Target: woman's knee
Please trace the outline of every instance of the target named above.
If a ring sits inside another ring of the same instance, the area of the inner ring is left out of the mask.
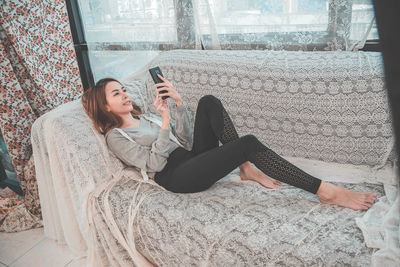
[[[200,105],[204,105],[208,106],[218,104],[216,105],[221,105],[221,101],[216,97],[213,95],[205,95],[201,97],[199,101],[199,107]]]
[[[245,135],[241,137],[245,142],[250,144],[251,143],[257,142],[258,141],[257,137],[252,134],[249,134]]]
[[[248,134],[241,137],[239,138],[243,140],[242,141],[245,149],[254,152],[252,151],[257,151],[262,150],[262,144],[258,139],[257,137],[252,134]]]

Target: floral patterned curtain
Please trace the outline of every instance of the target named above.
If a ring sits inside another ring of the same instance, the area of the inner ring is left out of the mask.
[[[5,215],[0,217],[0,230],[11,232],[41,226],[41,213],[34,168],[34,162],[30,138],[30,130],[34,121],[40,116],[62,104],[73,100],[80,96],[83,89],[81,83],[70,31],[65,1],[61,0],[7,0],[0,5],[0,88],[1,106],[0,128],[24,195],[24,201]]]

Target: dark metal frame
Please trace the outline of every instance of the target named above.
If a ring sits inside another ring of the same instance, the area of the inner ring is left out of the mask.
[[[359,50],[364,51],[370,51],[381,52],[383,51],[379,40],[367,40],[363,48]]]
[[[398,33],[398,25],[400,25],[400,19],[398,15],[400,11],[400,2],[397,0],[389,0],[385,1],[373,0],[378,30],[382,45],[386,84],[391,112],[395,138],[395,148],[397,152],[397,161],[400,154],[400,73],[400,51],[398,48],[398,44],[400,41],[400,37]],[[400,184],[400,167],[397,174]]]
[[[94,85],[94,80],[93,75],[90,64],[88,53],[88,49],[85,37],[81,14],[79,9],[78,0],[66,0],[66,4],[70,25],[71,32],[74,44],[75,51],[80,72],[82,83],[84,90]]]

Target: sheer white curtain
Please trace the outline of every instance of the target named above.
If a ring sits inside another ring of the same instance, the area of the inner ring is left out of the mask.
[[[363,47],[366,39],[378,39],[374,16],[372,0],[236,0],[192,0],[194,8],[194,19],[196,23],[196,49],[202,44],[205,49],[253,49],[294,50],[356,50]]]
[[[372,0],[116,0],[79,0],[92,69],[96,80],[108,76],[123,79],[140,69],[163,50],[178,49],[253,49],[294,50],[351,50],[363,47],[363,40],[377,38]],[[369,25],[372,29],[368,33]]]

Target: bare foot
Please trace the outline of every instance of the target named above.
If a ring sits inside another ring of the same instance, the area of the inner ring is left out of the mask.
[[[372,205],[376,199],[377,195],[376,193],[364,193],[352,191],[323,181],[318,189],[317,194],[320,199],[322,203],[340,206],[350,208],[354,210],[368,210]]]
[[[249,165],[248,167],[244,169],[240,168],[240,176],[241,180],[252,180],[257,182],[264,186],[264,187],[273,189],[277,189],[281,188],[281,182],[274,179],[268,176],[262,172],[254,168],[253,166]]]

